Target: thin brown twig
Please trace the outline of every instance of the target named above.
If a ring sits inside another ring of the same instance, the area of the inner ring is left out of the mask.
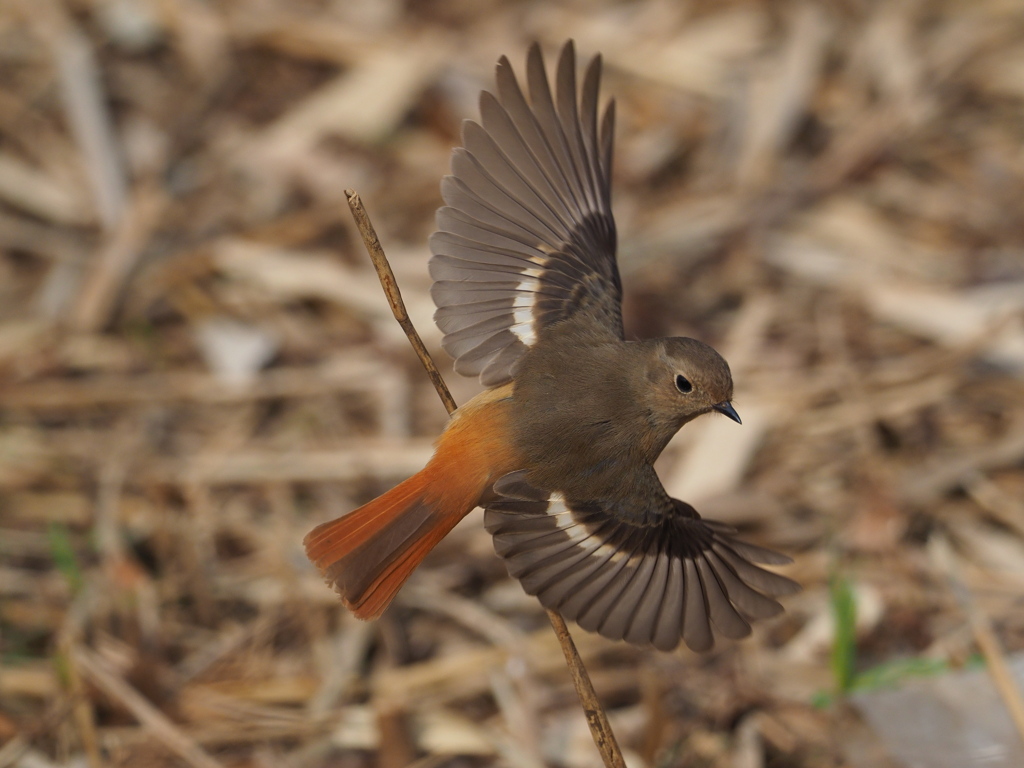
[[[69,658],[87,680],[127,710],[152,736],[171,752],[194,768],[223,768],[223,764],[213,757],[114,670],[98,655],[82,647],[73,647]]]
[[[64,668],[72,706],[71,714],[90,768],[102,768],[103,762],[99,747],[99,742],[94,711],[88,698],[85,694],[85,688],[79,668],[72,660],[73,644],[68,638],[61,642],[61,653],[67,663]]]
[[[409,318],[395,278],[376,233],[358,194],[351,190],[345,190],[346,198],[366,248],[372,260],[395,318],[404,330],[449,414],[458,408],[438,369]],[[607,768],[625,768],[625,763],[604,709],[597,695],[581,657],[562,617],[551,609],[546,612],[560,644],[590,730],[595,743]]]
[[[358,194],[351,190],[344,190],[352,214],[377,273],[393,314],[408,338],[449,414],[456,410],[457,406],[441,375],[409,317],[394,274]]]
[[[561,646],[592,736],[605,764],[609,768],[625,768],[625,763],[604,709],[597,696],[587,670],[578,652],[564,620],[556,611],[545,609]]]

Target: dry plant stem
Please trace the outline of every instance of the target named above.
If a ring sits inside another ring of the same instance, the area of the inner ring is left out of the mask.
[[[358,194],[351,190],[345,190],[345,194],[354,219],[376,270],[394,316],[410,341],[449,414],[458,408],[442,377],[408,315],[394,274]]]
[[[72,700],[72,715],[90,768],[102,768],[103,762],[99,747],[94,713],[86,694],[79,668],[73,663],[67,663],[66,668],[67,683]],[[66,661],[70,661],[73,650],[73,644],[69,641],[61,642],[61,652]]]
[[[193,768],[223,768],[223,764],[214,758],[114,670],[96,654],[82,647],[74,647],[71,652],[71,659],[86,679],[110,698],[122,706],[148,731],[151,736],[171,752]]]
[[[954,596],[967,616],[974,638],[986,662],[986,668],[1022,740],[1024,740],[1024,697],[1010,669],[1002,646],[993,629],[988,615],[981,609],[963,578],[951,544],[943,537],[937,537],[933,547],[941,564],[944,568]]]
[[[457,407],[440,373],[407,314],[397,283],[375,231],[358,194],[346,189],[345,194],[357,226],[369,253],[395,317],[406,334],[450,415]],[[604,709],[599,700],[588,673],[562,617],[554,611],[547,610],[548,616],[560,644],[594,741],[607,768],[625,768],[625,763]]]
[[[970,611],[970,620],[975,639],[986,661],[987,667],[997,690],[1012,719],[1021,739],[1024,740],[1024,699],[1007,662],[1005,654],[988,617],[975,606]]]
[[[606,714],[597,696],[585,666],[578,652],[563,618],[556,611],[545,609],[561,646],[592,736],[606,766],[610,768],[625,768],[625,763]]]

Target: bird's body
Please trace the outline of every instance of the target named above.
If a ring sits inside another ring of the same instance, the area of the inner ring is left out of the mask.
[[[530,478],[538,487],[556,489],[570,498],[583,500],[593,498],[625,499],[633,495],[636,482],[663,492],[660,485],[649,486],[649,471],[669,440],[683,424],[714,406],[707,402],[705,410],[679,406],[679,394],[673,382],[676,373],[666,360],[681,345],[687,353],[705,352],[719,363],[726,378],[729,369],[711,348],[693,340],[659,339],[632,342],[592,336],[580,322],[568,321],[551,331],[549,344],[539,345],[528,352],[515,380],[510,422],[514,445],[531,466]],[[731,381],[725,379],[718,385],[729,392],[714,402],[727,402],[731,396]]]
[[[786,562],[785,557],[733,540],[729,527],[703,520],[691,506],[667,496],[652,465],[680,426],[713,410],[740,421],[731,404],[733,385],[728,365],[710,346],[690,338],[625,341],[621,318],[621,289],[615,257],[616,235],[610,205],[613,104],[598,122],[599,59],[592,60],[577,100],[574,49],[569,42],[560,57],[553,95],[536,45],[528,57],[529,104],[504,58],[498,65],[498,95],[481,94],[482,125],[468,121],[442,190],[447,206],[438,211],[438,232],[432,237],[435,316],[458,372],[478,376],[487,389],[457,410],[438,441],[434,456],[423,471],[348,515],[319,526],[306,537],[307,554],[359,618],[378,617],[425,554],[477,505],[486,507],[485,523],[512,575],[547,606],[608,637],[671,650],[682,640],[695,650],[711,647],[715,633],[737,638],[750,632],[748,620],[771,615],[782,609],[772,597],[794,591],[794,583],[753,564]]]

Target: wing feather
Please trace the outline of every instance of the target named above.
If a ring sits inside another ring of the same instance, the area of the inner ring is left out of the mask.
[[[653,501],[644,515],[615,503],[570,502],[557,493],[547,493],[529,486],[522,471],[498,480],[494,487],[498,498],[487,505],[485,523],[510,574],[547,607],[608,638],[670,651],[682,641],[698,652],[711,648],[716,636],[739,638],[751,633],[750,621],[774,616],[783,609],[774,598],[798,590],[795,582],[757,566],[755,562],[787,562],[784,556],[735,540],[732,527],[702,519],[690,505],[667,497]]]
[[[600,58],[593,59],[586,68],[581,88],[577,88],[575,48],[570,40],[561,51],[555,73],[555,94],[548,80],[539,46],[530,47],[526,68],[527,100],[506,57],[498,61],[496,94],[484,92],[480,100],[481,122],[465,121],[462,146],[452,152],[452,174],[442,181],[441,189],[446,205],[437,212],[437,230],[430,241],[437,321],[444,335],[442,345],[455,359],[457,372],[480,376],[486,387],[510,382],[524,352],[543,337],[546,328],[583,311],[611,337],[622,339],[621,288],[615,256],[616,236],[610,194],[613,109],[609,107],[599,119]],[[488,301],[508,300],[481,308],[480,284],[488,284]],[[486,311],[487,331],[480,323]]]

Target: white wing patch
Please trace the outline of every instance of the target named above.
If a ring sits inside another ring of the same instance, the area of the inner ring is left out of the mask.
[[[532,346],[536,341],[537,337],[533,315],[533,307],[537,291],[542,286],[539,278],[540,270],[528,269],[525,277],[517,283],[513,303],[513,321],[511,329],[521,342],[528,346]]]

